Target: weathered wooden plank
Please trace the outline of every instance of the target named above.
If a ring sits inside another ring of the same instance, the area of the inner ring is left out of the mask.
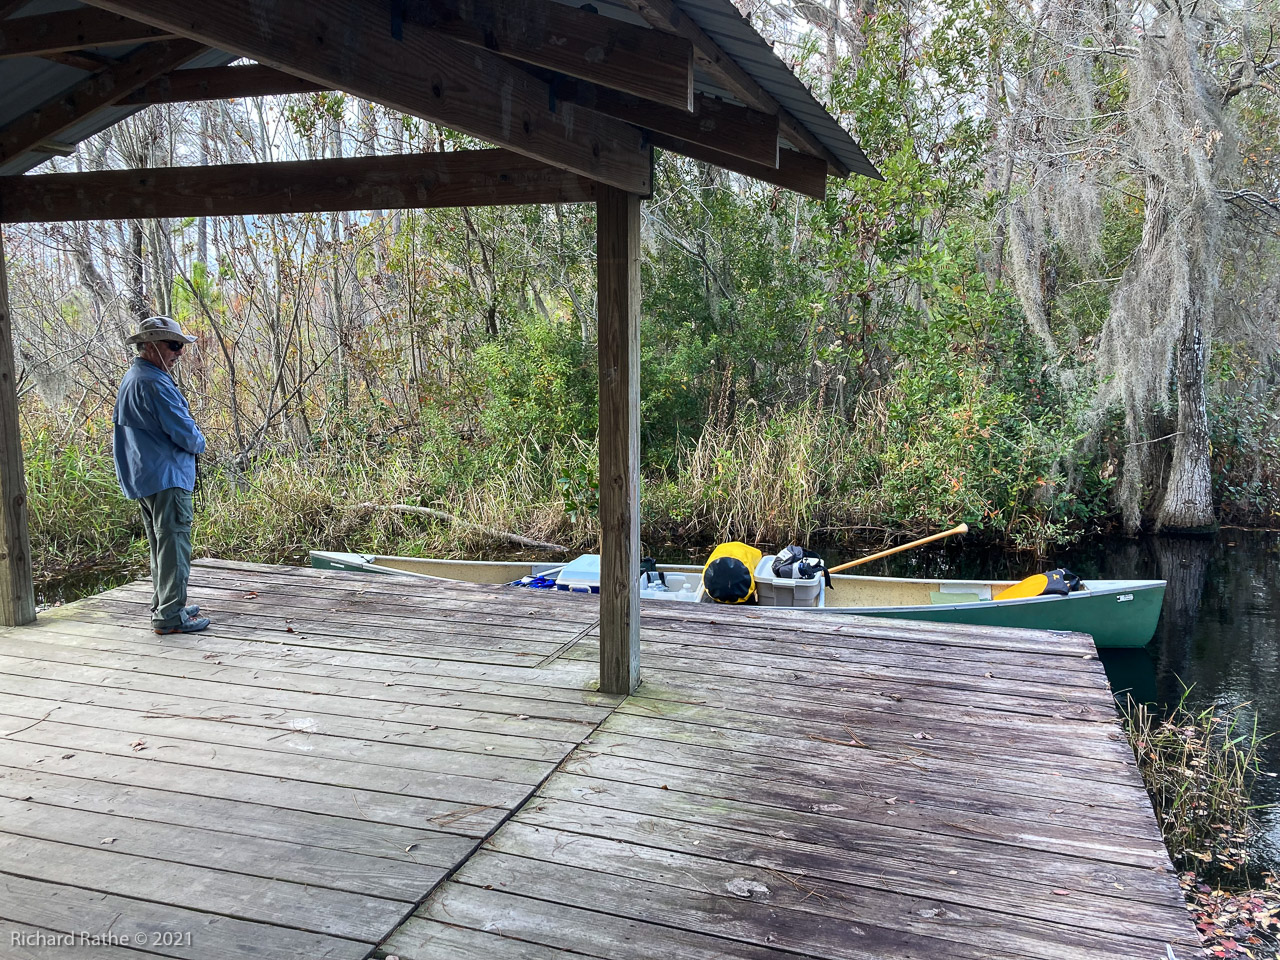
[[[218,615],[217,623],[225,629],[241,632],[255,630],[302,637],[360,637],[398,646],[429,644],[431,650],[448,649],[456,656],[472,656],[478,661],[493,656],[512,662],[540,661],[559,649],[571,636],[547,640],[532,628],[523,636],[504,637],[502,627],[494,626],[495,636],[485,637],[481,626],[456,630],[441,622],[405,623],[403,633],[395,627],[396,617],[370,614],[370,619],[380,619],[385,623],[360,623],[358,616],[346,622],[339,615],[302,607],[271,611],[267,605],[254,608],[230,605],[224,611],[215,603],[208,608]],[[104,612],[111,618],[135,623],[144,628],[149,625],[149,611],[144,600],[110,597],[85,600],[81,609],[87,612]],[[192,592],[191,597],[199,602],[201,595]]]
[[[250,668],[268,674],[326,677],[337,681],[376,682],[396,688],[396,697],[409,696],[412,702],[441,703],[459,691],[482,699],[469,702],[470,708],[564,720],[597,721],[615,699],[584,689],[595,671],[544,667],[532,674],[524,668],[509,668],[523,677],[519,682],[498,677],[469,677],[423,672],[422,659],[393,652],[347,652],[290,642],[243,640],[218,634],[157,636],[108,624],[86,623],[52,616],[42,617],[39,630],[6,637],[16,644],[18,635],[45,645],[128,656],[158,658],[172,663],[201,662]],[[582,686],[570,686],[575,679]]]
[[[751,664],[722,663],[712,673],[702,665],[704,658],[665,656],[651,649],[648,655],[661,669],[656,676],[676,690],[692,689],[693,696],[671,698],[703,702],[706,689],[724,684],[727,696],[735,686],[755,691],[754,695],[765,697],[780,690],[789,695],[827,697],[863,694],[888,700],[935,705],[938,710],[976,704],[995,715],[1008,716],[1013,723],[1025,717],[1070,716],[1081,722],[1111,724],[1116,712],[1113,698],[1090,691],[1054,694],[1036,684],[1026,693],[1014,674],[1001,676],[999,682],[977,692],[962,685],[937,682],[935,673],[922,677],[909,672],[827,671],[818,662],[798,663],[792,668],[767,669]],[[565,660],[574,664],[590,663],[590,643],[584,642],[582,650],[567,651]]]
[[[920,960],[945,956],[959,960],[977,960],[991,956],[987,951],[902,929],[891,929],[877,916],[860,915],[855,924],[859,932],[851,936],[849,916],[837,919],[811,913],[800,913],[714,889],[690,891],[659,883],[638,883],[631,877],[484,851],[470,859],[452,881],[460,886],[477,887],[503,885],[512,892],[639,921],[705,931],[723,939],[725,957],[735,956],[738,944],[771,948],[810,957],[838,957],[842,960],[878,960],[890,956]],[[1069,954],[1072,960],[1085,960],[1081,954]]]
[[[1092,670],[1084,655],[1096,655],[1096,648],[1085,634],[1035,630],[1001,630],[997,628],[918,621],[900,621],[827,612],[761,608],[710,607],[703,620],[689,618],[687,613],[672,612],[673,604],[654,601],[654,613],[646,619],[656,638],[685,633],[693,646],[714,645],[727,636],[770,641],[791,649],[842,647],[854,644],[922,657],[940,656],[960,660],[995,660],[1003,662],[1024,662],[1030,658],[1063,669]],[[910,624],[910,629],[896,630],[896,623]],[[689,623],[700,623],[698,630],[688,631]]]
[[[600,755],[643,763],[651,771],[633,770],[631,782],[660,787],[681,777],[670,774],[661,777],[652,766],[688,768],[713,776],[741,777],[770,785],[760,796],[777,789],[806,807],[819,807],[827,803],[878,804],[890,806],[923,804],[935,809],[954,811],[962,822],[972,815],[1001,817],[1024,821],[1030,818],[1041,828],[1104,830],[1109,837],[1141,839],[1153,850],[1162,842],[1159,830],[1145,813],[1138,796],[1128,805],[1079,793],[1069,798],[1057,798],[1018,791],[1020,784],[999,790],[987,776],[961,781],[968,789],[957,789],[957,774],[952,767],[935,774],[927,760],[906,764],[903,758],[859,756],[856,766],[838,766],[805,760],[755,756],[721,748],[639,738],[598,731],[568,761],[564,768],[578,773],[577,764]],[[911,775],[904,780],[903,765],[911,767]]]
[[[43,689],[57,691],[57,684],[83,684],[89,694],[100,687],[116,687],[193,701],[192,709],[226,713],[226,706],[270,709],[275,715],[293,711],[306,718],[319,714],[379,721],[394,709],[396,724],[411,724],[421,731],[440,733],[438,742],[465,745],[480,736],[492,737],[477,748],[503,745],[518,753],[521,746],[513,737],[560,743],[564,749],[588,735],[595,724],[589,720],[562,721],[512,713],[498,713],[468,708],[463,700],[419,704],[400,699],[384,684],[351,682],[343,684],[311,678],[273,683],[277,678],[252,677],[252,669],[204,664],[214,676],[203,679],[194,664],[181,664],[177,670],[152,674],[139,670],[77,665],[54,660],[38,661],[0,655],[5,667],[0,674],[47,679],[55,685]],[[26,685],[26,692],[36,695],[32,686]]]
[[[450,127],[527,156],[619,188],[648,195],[652,181],[652,156],[638,128],[564,104],[553,110],[549,86],[493,54],[461,47],[410,22],[398,30],[389,29],[387,8],[376,0],[276,0],[271,17],[259,17],[256,0],[223,0],[213,8],[197,0],[92,0],[92,4],[146,22],[250,59]]]
[[[413,209],[591,202],[596,189],[591,180],[506,150],[468,150],[439,153],[100,171],[0,178],[0,223],[251,215],[375,209]]]
[[[100,730],[91,726],[47,721],[7,734],[11,739],[38,744],[121,755],[149,752],[151,761],[276,777],[283,779],[378,791],[450,803],[456,808],[492,806],[509,809],[521,802],[528,792],[527,784],[488,781],[481,778],[401,771],[381,765],[304,756],[235,745],[209,744],[143,731]],[[29,719],[1,715],[6,726],[12,728]],[[140,748],[131,745],[141,739],[145,742]]]
[[[801,741],[699,727],[655,718],[616,714],[601,725],[601,731],[689,745],[726,748],[756,760],[785,762],[795,758],[839,768],[850,764],[867,765],[887,764],[916,772],[928,771],[939,776],[953,776],[959,781],[982,785],[982,789],[1003,789],[1032,796],[1040,795],[1065,800],[1080,796],[1082,791],[1096,791],[1099,803],[1109,803],[1137,811],[1143,809],[1146,795],[1140,784],[1123,779],[1107,780],[1076,772],[1072,763],[1064,762],[1059,767],[1040,770],[1018,766],[1005,767],[985,762],[981,755],[955,756],[923,740],[919,746],[905,746],[895,750],[868,750],[817,741]]]
[[[405,960],[541,960],[579,960],[587,955],[577,951],[572,952],[510,938],[497,934],[414,917],[405,922],[383,946],[385,952]]]
[[[613,189],[601,189],[597,202],[597,268],[599,403],[599,513],[601,529],[600,590],[600,689],[607,693],[631,693],[639,681],[639,432],[640,196]]]
[[[842,832],[840,823],[820,812],[769,807],[743,798],[711,800],[686,796],[677,791],[557,775],[541,788],[538,805],[553,799],[696,825],[697,831],[722,831],[759,838],[794,841],[814,850],[825,848],[842,852],[856,848],[856,855],[883,867],[894,862],[939,884],[950,868],[964,873],[963,885],[975,886],[1014,876],[1027,887],[1024,895],[1043,894],[1046,902],[1053,902],[1048,886],[1089,893],[1104,892],[1118,900],[1144,900],[1163,889],[1166,896],[1178,894],[1170,875],[1160,876],[1151,867],[1141,868],[1082,857],[1055,855],[1052,875],[1035,883],[1039,871],[1023,852],[994,841],[999,840],[978,831],[966,836],[959,828],[950,836],[929,834],[926,842],[912,831],[888,825],[864,824],[856,831]],[[1150,862],[1157,865],[1164,851],[1152,845]],[[1101,889],[1117,881],[1124,889]]]
[[[410,912],[405,903],[293,883],[262,879],[116,853],[109,846],[87,847],[37,840],[7,832],[0,840],[0,872],[20,875],[47,883],[82,887],[106,893],[180,907],[196,904],[212,913],[370,943],[380,939]]]
[[[574,744],[570,741],[547,741],[535,738],[426,727],[416,724],[334,716],[313,712],[281,709],[267,704],[256,707],[222,701],[184,697],[126,689],[103,692],[95,685],[0,673],[0,702],[5,710],[25,715],[52,710],[63,720],[71,714],[58,705],[98,705],[120,714],[123,723],[155,727],[172,717],[204,717],[232,727],[249,726],[247,737],[284,734],[305,736],[308,749],[316,746],[339,755],[350,753],[369,759],[381,752],[370,749],[370,745],[394,746],[410,756],[434,757],[446,752],[475,755],[448,758],[448,763],[472,763],[482,767],[487,763],[510,759],[523,768],[540,769],[542,764],[559,762]]]
[[[90,76],[73,88],[12,121],[0,130],[0,164],[31,149],[46,139],[53,138],[96,110],[116,103],[134,89],[191,59],[204,50],[203,45],[184,39],[147,44],[132,51],[120,60]]]
[[[1053,960],[1063,957],[1133,956],[1124,952],[1152,948],[1142,940],[1163,940],[1164,927],[1144,921],[1118,923],[1105,930],[1081,929],[1059,916],[1048,920],[966,903],[830,881],[814,876],[717,860],[693,850],[675,851],[609,838],[514,822],[505,826],[473,861],[485,871],[498,872],[512,864],[527,877],[537,869],[526,861],[542,862],[549,871],[569,870],[603,873],[637,884],[652,898],[666,898],[680,906],[715,913],[748,900],[751,906],[743,911],[749,935],[773,934],[770,944],[822,955],[846,955],[849,917],[859,917],[859,947],[867,951],[913,950],[921,940],[934,946],[940,956],[1022,956]],[[535,895],[544,894],[543,882],[536,880],[527,886],[508,882],[508,888]],[[469,863],[466,881],[478,882]],[[573,884],[575,872],[564,877]]]
[[[2,231],[0,234],[0,625],[7,626],[26,624],[36,619],[28,526],[28,507],[17,393],[17,376],[14,360],[11,309],[8,296],[7,272]]]
[[[413,637],[420,632],[438,643],[434,635],[447,630],[452,643],[465,643],[458,637],[473,637],[492,641],[515,640],[529,645],[544,644],[557,647],[581,632],[573,623],[549,621],[512,604],[505,606],[496,604],[461,606],[444,605],[431,611],[420,611],[422,596],[405,596],[398,603],[369,598],[357,602],[341,599],[290,596],[289,592],[265,588],[246,595],[243,591],[199,585],[195,590],[211,603],[230,602],[225,605],[238,615],[264,617],[267,624],[287,623],[299,630],[296,620],[342,625],[356,635],[387,638],[389,626],[396,629],[395,635]],[[139,582],[81,602],[89,609],[108,601],[124,602],[145,611],[151,586]]]
[[[55,806],[19,799],[0,800],[0,818],[6,834],[97,850],[108,839],[111,853],[224,872],[252,878],[283,881],[306,886],[416,904],[426,890],[431,889],[453,866],[405,863],[333,850],[303,842],[286,842],[235,834],[190,823],[178,825],[136,819],[128,808],[115,813],[95,812],[68,806]],[[79,859],[74,851],[67,858]],[[148,864],[148,869],[165,869]]]
[[[991,762],[1036,768],[1069,766],[1076,771],[1087,770],[1103,779],[1128,778],[1135,761],[1130,747],[1104,737],[1081,739],[1048,732],[1012,731],[976,717],[972,722],[936,718],[923,726],[916,718],[896,716],[891,710],[864,711],[848,708],[807,714],[780,710],[773,712],[759,706],[748,710],[633,697],[619,707],[617,713],[664,718],[729,730],[760,733],[803,741],[835,742],[848,741],[851,735],[872,750],[925,745],[953,756],[982,756]]]
[[[11,874],[0,874],[0,918],[52,931],[101,937],[109,933],[132,943],[140,935],[155,954],[189,960],[297,960],[302,957],[330,960],[363,960],[368,951],[368,944],[259,922],[251,922],[196,909],[189,909],[118,896],[76,886],[49,883]],[[180,943],[151,945],[156,934],[168,934]],[[76,951],[83,956],[98,956],[96,948],[82,947]],[[71,955],[64,947],[51,956],[63,960]]]
[[[120,627],[102,614],[64,614],[59,610],[45,612],[35,629],[55,628],[61,636],[83,631],[102,634],[106,639],[123,638],[139,643],[149,643],[153,638],[161,656],[168,650],[184,649],[188,652],[217,652],[225,643],[268,659],[278,650],[282,658],[295,657],[295,662],[308,670],[315,658],[345,658],[351,656],[379,656],[390,650],[401,663],[409,663],[408,672],[439,679],[441,688],[448,689],[455,684],[478,683],[502,683],[512,678],[533,687],[545,686],[561,690],[581,689],[607,703],[618,698],[594,693],[598,672],[594,664],[556,660],[533,669],[526,666],[497,663],[490,658],[480,661],[431,656],[420,646],[389,645],[386,641],[324,637],[313,640],[295,635],[261,631],[216,632],[197,635],[171,635],[154,639],[146,629]],[[389,678],[373,677],[385,685]]]
[[[926,723],[936,718],[1004,725],[1009,731],[1052,732],[1093,738],[1099,735],[1099,727],[1109,728],[1100,734],[1109,738],[1120,724],[1118,719],[1096,706],[1085,712],[1056,713],[1047,710],[1044,703],[1021,698],[992,695],[980,700],[931,688],[919,693],[909,687],[907,695],[866,685],[840,687],[807,685],[764,679],[745,681],[735,677],[716,677],[714,683],[700,683],[689,675],[668,674],[647,679],[643,693],[654,699],[712,706],[741,706],[760,710],[775,709],[783,714],[803,715],[808,704],[814,705],[816,717],[837,716],[841,710],[888,711]]]
[[[932,802],[918,794],[913,785],[896,784],[901,789],[895,793],[866,781],[851,789],[830,784],[810,784],[799,799],[794,786],[745,776],[581,752],[568,758],[560,769],[575,776],[681,792],[716,801],[747,797],[754,803],[789,810],[801,809],[848,823],[837,828],[850,831],[863,822],[927,834],[975,836],[1037,852],[1089,857],[1151,869],[1163,865],[1153,852],[1161,849],[1162,839],[1144,831],[1140,836],[1125,835],[1120,817],[1098,817],[1091,823],[1055,824],[1054,810],[1066,810],[1055,802],[1026,797],[1011,814],[995,814],[985,809],[960,810],[947,799]],[[1087,810],[1083,801],[1073,806]],[[957,788],[957,796],[968,792]]]
[[[689,854],[739,866],[772,869],[797,876],[939,900],[945,903],[1054,921],[1126,931],[1135,923],[1157,936],[1161,931],[1191,936],[1190,926],[1170,926],[1158,913],[1166,909],[1182,919],[1182,896],[1172,875],[1099,862],[1074,861],[1073,876],[1061,877],[1055,863],[1042,867],[1023,859],[1021,870],[1011,873],[999,869],[1000,860],[985,854],[976,843],[968,850],[944,845],[927,851],[921,843],[893,846],[879,839],[833,829],[795,837],[790,831],[743,829],[685,814],[672,817],[657,809],[641,812],[541,797],[511,822],[615,840],[641,846]]]
[[[378,790],[379,784],[350,787],[298,780],[267,773],[257,773],[188,764],[169,758],[173,751],[156,752],[154,756],[117,746],[106,738],[70,728],[60,738],[64,743],[44,744],[11,738],[3,743],[3,763],[36,772],[48,771],[127,786],[179,792],[271,807],[284,804],[311,814],[362,819],[371,823],[423,830],[424,837],[436,831],[471,838],[484,837],[505,814],[506,808],[410,796]]]
[[[295,808],[290,791],[281,788],[268,804],[260,801],[236,800],[179,792],[188,785],[176,776],[167,790],[107,780],[123,770],[100,756],[79,776],[69,776],[44,769],[48,748],[8,744],[3,751],[5,762],[27,766],[0,765],[0,797],[107,814],[124,814],[137,822],[213,828],[219,832],[280,842],[286,845],[306,845],[358,856],[363,860],[372,860],[395,873],[407,866],[450,867],[463,859],[475,847],[475,839],[432,829],[370,822],[355,816],[316,813]]]
[[[935,687],[953,693],[966,693],[974,697],[1008,693],[1015,689],[1022,695],[1067,708],[1079,703],[1078,697],[1089,692],[1087,688],[1063,689],[1029,680],[1024,683],[1016,673],[997,676],[974,678],[955,678],[939,672],[918,669],[908,664],[895,667],[859,662],[855,651],[836,657],[816,658],[808,664],[826,683],[847,686],[863,684],[880,689],[898,689],[898,685],[922,691]],[[764,678],[779,679],[794,675],[796,666],[771,655],[743,652],[721,662],[710,663],[706,656],[673,656],[650,646],[646,651],[646,660],[663,673],[675,669],[702,676],[707,683],[720,673],[745,679]],[[592,660],[593,652],[590,645],[583,643],[563,654],[568,660]]]
[[[704,632],[714,636],[727,630],[747,632],[755,630],[763,637],[771,624],[786,624],[790,635],[818,640],[825,635],[830,643],[843,637],[874,639],[885,645],[909,649],[918,642],[941,643],[954,647],[973,647],[979,650],[1009,650],[1077,656],[1097,652],[1086,635],[1043,630],[1012,630],[983,626],[904,621],[818,611],[806,612],[781,608],[749,608],[716,605],[690,610],[689,606],[655,602],[653,618],[657,622],[700,625],[692,636],[696,641]]]
[[[597,911],[595,905],[585,909],[547,900],[534,899],[506,892],[498,885],[493,890],[445,882],[414,917],[391,942],[413,947],[420,942],[418,920],[483,930],[592,957],[605,957],[609,960],[652,960],[659,957],[701,960],[797,960],[796,953],[744,943],[731,944],[700,925],[695,929],[679,929],[669,925],[609,916]]]
[[[99,698],[100,705],[38,699],[0,694],[0,716],[29,718],[48,715],[52,723],[73,724],[130,736],[160,735],[205,748],[238,747],[286,757],[304,757],[312,762],[357,763],[361,768],[347,777],[362,776],[375,783],[388,777],[412,775],[422,789],[431,783],[447,797],[454,787],[479,796],[487,782],[529,786],[540,782],[555,763],[502,757],[487,753],[468,753],[313,734],[304,716],[300,729],[249,725],[224,721],[214,711],[236,710],[234,706],[213,704],[207,719],[189,718],[173,711],[157,714],[114,707],[114,700],[128,698],[128,691],[104,691]],[[173,710],[183,710],[183,702],[177,701]]]
[[[94,9],[82,9],[24,17],[0,22],[0,59],[24,56],[36,56],[95,47],[135,43],[160,39],[174,39],[176,35],[115,15]]]
[[[454,41],[572,77],[576,77],[686,111],[693,110],[693,49],[687,39],[544,0],[412,0],[404,6],[404,17]]]
[[[573,689],[501,682],[416,675],[414,658],[339,654],[279,644],[253,646],[253,642],[218,637],[219,643],[194,649],[43,630],[29,639],[10,639],[7,648],[10,655],[21,654],[35,659],[95,666],[118,666],[125,657],[132,671],[227,681],[238,680],[252,686],[273,684],[276,688],[339,693],[355,690],[374,700],[380,694],[395,701],[464,709],[483,713],[533,718],[579,724],[595,724],[607,714],[609,705],[570,698]],[[366,667],[359,658],[368,657],[374,664]],[[535,728],[525,727],[518,732],[529,733]],[[551,739],[561,738],[559,731]]]
[[[269,643],[312,645],[324,649],[372,651],[391,648],[402,654],[432,661],[470,663],[479,666],[504,666],[526,669],[537,667],[546,657],[548,648],[554,652],[556,645],[547,644],[538,649],[520,650],[503,650],[432,642],[428,639],[353,636],[339,627],[326,627],[323,622],[299,628],[281,618],[274,621],[254,619],[253,615],[238,616],[211,609],[210,614],[219,618],[214,634],[242,640],[257,639]],[[144,634],[149,627],[145,617],[125,616],[96,600],[63,617],[87,624],[133,622],[136,635]],[[199,594],[189,594],[189,598],[199,603]]]

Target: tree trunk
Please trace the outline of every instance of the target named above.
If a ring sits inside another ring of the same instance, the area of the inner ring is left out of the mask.
[[[1198,294],[1186,314],[1178,346],[1178,432],[1173,455],[1173,464],[1157,515],[1156,532],[1204,533],[1216,530],[1217,522],[1212,499],[1209,428],[1206,401],[1205,368],[1208,345],[1202,321],[1203,303]]]

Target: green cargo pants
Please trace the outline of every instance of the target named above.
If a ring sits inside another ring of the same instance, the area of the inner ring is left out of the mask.
[[[151,609],[153,627],[157,629],[174,627],[182,623],[182,611],[186,604],[191,555],[191,532],[193,516],[192,492],[179,488],[170,488],[138,500],[150,549],[151,574],[154,588]]]

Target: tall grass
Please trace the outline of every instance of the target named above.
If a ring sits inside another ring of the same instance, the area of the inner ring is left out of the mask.
[[[267,562],[303,560],[309,548],[452,556],[492,553],[507,546],[475,528],[363,507],[399,503],[439,508],[477,526],[509,531],[588,552],[598,544],[597,442],[571,435],[549,439],[518,435],[480,441],[444,423],[397,435],[342,428],[303,447],[268,450],[241,471],[213,454],[205,458],[194,533],[196,553]],[[885,440],[884,409],[873,405],[852,422],[804,407],[765,414],[753,405],[729,424],[709,423],[679,454],[672,469],[643,471],[641,494],[642,537],[648,546],[670,542],[699,548],[730,537],[768,545],[836,539],[855,528],[895,529],[907,536],[963,520],[980,530],[983,503],[999,502],[1003,513],[1033,524],[1041,506],[992,471],[969,470],[951,480],[939,456],[901,457],[902,444]],[[138,513],[117,489],[105,428],[72,443],[59,443],[37,423],[27,442],[27,469],[31,490],[33,556],[44,573],[61,571],[84,564],[141,566],[145,559]]]
[[[1180,868],[1206,875],[1246,871],[1250,863],[1250,845],[1257,831],[1255,808],[1251,802],[1252,787],[1260,770],[1258,730],[1245,705],[1232,708],[1210,707],[1196,713],[1187,706],[1187,690],[1178,705],[1165,717],[1156,713],[1147,705],[1129,701],[1123,712],[1135,756],[1152,800],[1170,855]]]
[[[145,560],[146,551],[138,545],[143,532],[140,516],[135,505],[125,498],[119,488],[107,443],[102,440],[86,440],[69,443],[58,442],[49,430],[38,429],[24,437],[31,546],[40,574],[63,573],[88,567],[133,565]]]
[[[859,483],[869,468],[846,424],[806,408],[765,419],[751,414],[728,426],[709,424],[679,459],[674,476],[650,483],[641,502],[649,531],[706,543],[731,537],[757,543],[785,543],[805,539],[818,528],[863,524],[884,519],[876,507],[876,487]]]

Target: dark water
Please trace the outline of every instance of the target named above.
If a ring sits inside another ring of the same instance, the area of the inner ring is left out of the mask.
[[[1191,709],[1243,706],[1242,719],[1256,722],[1260,736],[1280,732],[1280,534],[1225,530],[1212,540],[1169,538],[1097,540],[1063,549],[1041,561],[1009,554],[977,556],[951,540],[942,549],[926,547],[870,566],[868,573],[904,576],[937,576],[1016,579],[1062,565],[1088,579],[1165,579],[1168,585],[1158,629],[1145,649],[1100,651],[1113,690],[1166,709],[1177,704],[1188,686],[1187,703]],[[1280,807],[1260,811],[1264,832],[1257,854],[1273,868],[1280,863]],[[1280,777],[1263,776],[1256,782],[1255,803],[1280,804]],[[1271,736],[1260,748],[1264,772],[1280,775],[1280,736]]]

